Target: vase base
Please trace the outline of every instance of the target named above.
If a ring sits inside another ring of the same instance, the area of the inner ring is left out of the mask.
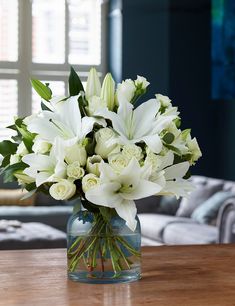
[[[69,272],[68,274],[68,278],[73,281],[78,282],[96,284],[105,284],[124,283],[133,282],[138,280],[141,278],[140,269],[131,269],[133,270],[128,270],[122,271],[115,275],[115,273],[113,272],[95,272],[89,273],[84,271],[76,272]]]

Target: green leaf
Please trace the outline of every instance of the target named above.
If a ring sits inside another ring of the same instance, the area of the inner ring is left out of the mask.
[[[69,79],[69,90],[70,96],[75,96],[79,94],[81,92],[79,91],[84,91],[84,89],[81,81],[79,77],[73,68],[74,67],[71,67]]]
[[[48,101],[50,100],[52,95],[51,92],[50,88],[38,80],[34,79],[31,79],[31,84],[32,86],[39,95],[41,97],[45,100]]]
[[[25,187],[25,189],[29,192],[34,190],[37,189],[36,184],[34,181],[33,183],[27,184]]]
[[[4,183],[15,181],[16,179],[14,175],[15,171],[19,170],[23,170],[28,166],[25,163],[21,162],[17,163],[12,165],[10,165],[4,169],[4,179],[3,177]]]
[[[10,154],[10,155],[15,153],[17,149],[17,144],[12,142],[8,140],[3,140],[5,141],[0,142],[0,154],[4,156],[4,157]]]
[[[167,132],[163,137],[163,141],[167,144],[171,144],[174,140],[175,138],[174,134],[173,134],[169,132]]]
[[[4,168],[8,166],[10,162],[10,160],[11,154],[7,155],[3,158],[2,162],[1,167],[2,168]]]

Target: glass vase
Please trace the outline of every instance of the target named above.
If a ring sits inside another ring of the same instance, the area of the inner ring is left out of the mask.
[[[67,226],[67,249],[68,271],[68,278],[74,281],[89,283],[114,283],[131,282],[140,279],[141,275],[141,240],[140,223],[138,217],[136,217],[137,225],[134,232],[127,227],[124,220],[118,216],[114,216],[107,222],[100,213],[94,214],[86,210],[81,210],[69,218]]]

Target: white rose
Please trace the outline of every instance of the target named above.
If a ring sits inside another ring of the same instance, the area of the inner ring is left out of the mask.
[[[114,170],[115,172],[119,173],[125,168],[126,168],[130,161],[130,159],[126,156],[121,153],[116,153],[118,154],[113,154],[109,156],[108,161],[110,165]]]
[[[122,83],[117,85],[117,96],[120,93],[130,102],[134,96],[136,89],[135,84],[131,79],[127,79],[124,81],[122,81]]]
[[[105,159],[107,158],[109,154],[118,152],[120,150],[120,146],[116,143],[115,144],[115,139],[116,135],[112,129],[108,128],[103,128],[96,132],[95,134],[96,144],[95,149],[95,153]]]
[[[86,168],[89,173],[92,173],[98,176],[100,175],[100,169],[99,171],[100,164],[103,160],[100,155],[93,155],[92,157],[88,157],[87,162]]]
[[[157,155],[149,150],[147,150],[147,155],[145,159],[145,164],[147,164],[151,166],[152,168],[152,172],[156,172],[160,167],[162,163],[162,157],[159,155]]]
[[[128,159],[132,159],[132,157],[134,157],[139,161],[142,157],[143,159],[143,156],[142,149],[138,146],[134,144],[130,144],[128,145],[124,145],[122,152],[122,154],[126,156]]]
[[[156,94],[156,98],[160,103],[162,107],[166,107],[171,106],[171,101],[168,96],[165,96],[161,94]]]
[[[17,154],[12,154],[10,157],[10,165],[14,164],[19,163],[21,159],[19,155]]]
[[[25,146],[23,140],[19,145],[17,149],[16,154],[21,155],[19,156],[23,156],[29,153],[26,147]]]
[[[136,87],[140,87],[142,89],[146,89],[149,84],[150,84],[145,77],[139,76],[137,74],[137,80],[136,78],[135,83]]]
[[[80,166],[84,166],[86,164],[87,154],[84,146],[76,143],[72,146],[65,149],[66,153],[65,157],[65,161],[69,164],[74,163],[72,162],[78,161],[80,165]]]
[[[100,183],[100,178],[95,175],[91,173],[86,175],[85,175],[82,180],[82,188],[85,193],[89,190],[99,185]]]
[[[85,174],[84,168],[80,167],[80,163],[77,161],[76,161],[74,162],[73,163],[68,165],[67,168],[67,173],[68,177],[75,179],[79,179],[83,177]]]
[[[52,197],[57,200],[67,200],[71,198],[76,192],[76,185],[73,183],[65,179],[63,179],[57,183],[54,184],[50,187],[49,192]]]
[[[35,153],[40,154],[44,154],[50,151],[50,150],[52,146],[51,144],[44,140],[37,137],[36,137],[34,141],[34,143],[32,147],[32,149]]]
[[[88,107],[86,107],[86,109],[89,115],[92,116],[100,109],[106,107],[106,105],[105,101],[100,98],[101,97],[94,96],[92,97],[88,100]]]

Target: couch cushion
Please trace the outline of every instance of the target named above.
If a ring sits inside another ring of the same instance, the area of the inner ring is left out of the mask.
[[[172,222],[178,221],[179,222],[192,222],[192,220],[188,218],[183,218],[172,216],[163,215],[157,214],[138,214],[139,217],[141,225],[141,230],[142,236],[153,240],[162,241],[162,235],[164,230],[166,226]]]
[[[194,223],[183,223],[175,222],[167,225],[163,233],[163,241],[165,244],[172,245],[198,244],[209,244],[216,243],[218,239],[218,230],[215,226],[205,225]]]
[[[188,198],[183,198],[180,204],[180,206],[176,213],[177,217],[190,217],[192,213],[196,208],[197,207],[204,202],[210,197],[214,194],[222,189],[223,185],[222,183],[212,183],[210,184],[204,185],[198,184],[200,185],[196,185],[196,190],[193,191]]]
[[[11,220],[15,219],[24,222],[40,222],[54,227],[61,230],[66,230],[66,226],[68,218],[72,214],[73,206],[53,206],[45,207],[47,206],[37,207],[36,206],[30,207],[31,206],[26,207],[10,206],[11,207],[5,206],[0,206],[0,219],[4,219]]]
[[[218,212],[220,208],[226,200],[232,197],[235,197],[235,193],[232,193],[228,191],[221,191],[216,193],[211,197],[203,203],[196,208],[193,212],[191,216],[194,220],[200,223],[209,224],[214,220],[217,218]]]

